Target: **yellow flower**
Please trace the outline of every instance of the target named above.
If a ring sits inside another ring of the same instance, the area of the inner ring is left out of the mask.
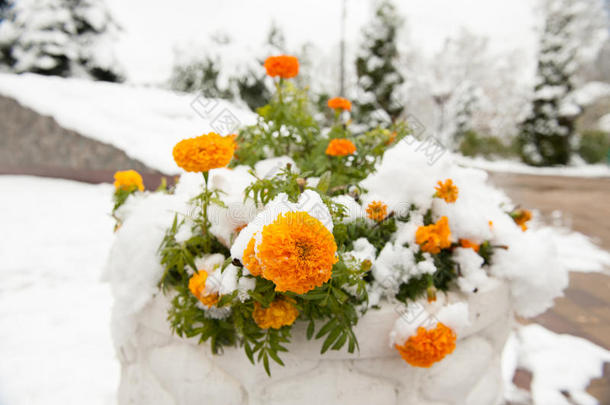
[[[114,185],[116,190],[120,190],[135,191],[136,189],[142,191],[144,190],[144,186],[142,176],[137,172],[133,170],[128,170],[126,171],[117,171],[114,175],[115,180]]]
[[[447,217],[443,216],[434,224],[419,227],[416,232],[416,241],[420,246],[422,251],[434,254],[439,253],[441,249],[447,248],[451,246],[451,234]]]
[[[262,271],[261,266],[259,261],[256,257],[255,250],[256,238],[252,237],[249,242],[243,254],[243,264],[253,276],[257,276],[261,275]]]
[[[336,252],[337,248],[333,235],[319,220],[311,216],[306,212],[289,212],[279,215],[275,221],[263,228],[261,241],[255,250],[256,239],[252,238],[244,251],[243,258],[244,264],[252,274],[261,276],[275,283],[277,291],[290,291],[301,294],[321,285],[330,279],[333,265],[337,262]]]
[[[379,222],[383,221],[387,215],[387,205],[380,201],[372,201],[368,206],[366,210],[368,217],[373,220]]]
[[[473,242],[468,239],[459,239],[460,246],[463,248],[472,248],[475,252],[479,252],[480,248],[480,245]]]
[[[438,180],[438,184],[435,188],[436,192],[435,196],[444,199],[448,203],[453,203],[457,200],[458,194],[458,188],[453,184],[452,179],[447,179],[444,183]]]
[[[223,167],[229,164],[236,148],[235,135],[223,136],[213,132],[201,136],[182,140],[173,149],[173,157],[178,166],[189,172],[207,172],[212,169]]]
[[[192,276],[189,280],[189,289],[194,296],[203,304],[208,308],[213,306],[217,304],[219,300],[219,296],[217,293],[209,294],[205,294],[204,292],[208,275],[208,273],[204,270],[200,270]]]
[[[271,328],[276,329],[293,324],[299,314],[298,309],[294,306],[293,301],[286,299],[277,299],[272,302],[268,308],[264,308],[257,302],[255,302],[252,316],[255,322],[260,328],[265,329]]]
[[[435,363],[441,360],[447,355],[453,352],[456,346],[456,336],[454,332],[440,321],[434,329],[428,330],[423,327],[419,327],[415,336],[410,336],[402,346],[397,344],[395,346],[404,360],[412,366],[428,368]]]
[[[514,211],[510,213],[510,214],[513,219],[515,223],[521,227],[522,231],[526,231],[528,228],[526,223],[532,219],[532,215],[531,211],[523,209],[518,209]]]
[[[328,156],[345,156],[353,154],[356,150],[356,147],[353,142],[347,139],[332,139],[329,144],[325,152]]]

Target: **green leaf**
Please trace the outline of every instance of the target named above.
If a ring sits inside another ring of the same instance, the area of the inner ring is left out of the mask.
[[[326,194],[330,186],[331,182],[331,170],[324,172],[320,178],[316,188],[322,194]]]
[[[269,362],[268,356],[265,354],[263,358],[263,362],[264,368],[266,372],[269,377],[271,376]]]
[[[253,354],[252,348],[248,342],[245,342],[244,347],[246,354],[248,358],[252,364],[255,364]]]
[[[336,323],[337,322],[336,318],[333,318],[325,324],[318,332],[314,338],[318,339],[327,334]]]
[[[343,347],[347,340],[347,334],[342,334],[341,336],[335,343],[332,347],[331,349],[334,350],[338,350],[342,348],[340,347]]]
[[[309,323],[307,328],[306,335],[307,339],[309,340],[312,338],[315,331],[315,327],[313,319],[311,319]]]
[[[341,327],[338,327],[332,330],[332,331],[327,337],[324,342],[321,351],[322,355],[323,354],[329,349],[333,342],[337,339],[341,332],[342,332]]]

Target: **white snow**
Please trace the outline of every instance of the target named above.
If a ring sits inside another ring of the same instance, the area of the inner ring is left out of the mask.
[[[228,114],[233,114],[241,126],[254,123],[254,115],[222,100],[206,100],[190,94],[183,94],[155,88],[139,87],[75,79],[66,79],[29,74],[18,75],[0,74],[0,95],[11,97],[40,114],[52,116],[61,126],[77,131],[82,135],[114,146],[124,151],[131,157],[166,174],[177,174],[182,172],[173,161],[172,150],[175,144],[181,140],[214,131],[224,135],[220,121]]]
[[[0,359],[0,403],[15,405],[81,405],[85,397],[87,404],[102,405],[115,403],[114,397],[118,383],[119,369],[110,335],[110,310],[112,302],[109,286],[100,282],[100,275],[113,239],[113,221],[110,216],[112,185],[89,185],[68,181],[15,176],[0,176],[0,222],[2,226],[2,242],[0,248]]]
[[[0,366],[0,402],[19,405],[80,404],[85,396],[90,404],[113,404],[118,380],[118,370],[110,335],[110,310],[112,303],[108,286],[100,282],[100,274],[114,236],[112,232],[113,222],[110,217],[112,185],[93,186],[67,181],[3,175],[0,179],[0,188],[3,192],[0,202],[0,219],[5,237],[0,245],[0,256],[4,259],[0,267],[0,331],[0,354],[3,360]],[[143,198],[131,198],[121,211],[126,220],[116,237],[129,239],[139,237],[143,244],[152,246],[147,250],[151,260],[150,274],[134,274],[122,301],[124,305],[115,307],[116,311],[133,311],[131,307],[154,293],[153,284],[144,278],[156,278],[160,270],[154,262],[156,243],[161,236],[164,228],[173,217],[174,204],[165,204],[164,194]],[[597,248],[586,238],[575,234],[549,230],[541,236],[560,247],[558,260],[570,268],[585,270],[597,270],[608,264],[608,253]],[[141,233],[128,229],[138,222],[138,213],[144,213],[146,205],[169,206],[166,214],[152,221],[146,219],[148,231]],[[197,175],[184,175],[176,191],[177,201],[186,201],[199,191],[203,180]],[[252,287],[239,280],[236,285],[230,265],[219,280],[222,291],[240,290],[240,294]],[[494,235],[507,232],[500,229],[514,225],[494,222]],[[357,243],[357,251],[365,252],[370,249],[364,241]],[[442,322],[449,322],[461,319],[458,311]]]
[[[481,169],[488,171],[497,172],[525,174],[539,175],[594,178],[595,177],[610,177],[610,166],[604,164],[564,166],[560,167],[533,167],[517,161],[509,160],[497,160],[491,161],[481,158],[470,158],[459,155],[455,155],[457,163],[466,167],[471,167]]]
[[[239,54],[250,55],[264,42],[272,21],[285,33],[287,49],[294,51],[309,43],[318,50],[315,59],[324,58],[328,65],[337,64],[339,59],[337,50],[341,29],[341,2],[330,2],[323,0],[312,0],[302,3],[277,0],[257,0],[246,2],[226,0],[221,4],[195,0],[176,0],[170,9],[163,2],[142,0],[109,0],[108,4],[124,31],[117,45],[117,55],[125,65],[129,81],[144,83],[159,82],[167,79],[176,57],[175,49],[201,49],[200,44],[208,43],[211,36],[227,36],[239,46],[234,50]],[[466,27],[475,34],[489,37],[490,47],[495,53],[516,49],[525,49],[531,63],[535,55],[536,41],[533,29],[536,21],[532,4],[528,0],[500,1],[469,0],[458,4],[439,0],[417,0],[396,3],[400,13],[407,18],[407,28],[404,33],[420,51],[433,53],[442,48],[446,38]],[[366,0],[356,0],[348,3],[346,21],[347,55],[354,55],[359,44],[362,29],[368,22],[373,11],[373,3]],[[312,29],[311,21],[316,21],[317,29]],[[214,18],[205,18],[213,13]]]
[[[508,394],[531,400],[534,405],[569,405],[573,404],[586,405],[598,404],[597,400],[585,391],[591,379],[602,377],[604,362],[610,362],[610,352],[584,339],[566,334],[556,334],[537,324],[532,324],[525,326],[520,326],[510,339],[504,351],[503,360],[505,380],[509,385]],[[518,367],[532,372],[531,397],[526,393],[516,389],[511,383],[514,372]],[[572,400],[571,402],[563,395],[562,391],[568,392]]]

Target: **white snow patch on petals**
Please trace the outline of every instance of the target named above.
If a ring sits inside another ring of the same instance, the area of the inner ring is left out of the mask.
[[[306,212],[313,217],[317,219],[332,233],[333,227],[332,218],[328,209],[321,199],[319,194],[312,190],[306,190],[301,194],[297,203],[292,203],[285,193],[281,193],[265,206],[264,210],[258,213],[254,219],[242,230],[231,247],[231,257],[243,260],[243,253],[252,237],[260,238],[264,227],[274,222],[280,214],[284,214],[288,212]]]

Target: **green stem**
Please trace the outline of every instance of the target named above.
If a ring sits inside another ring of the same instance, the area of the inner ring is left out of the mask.
[[[334,124],[335,126],[339,126],[341,125],[340,120],[341,110],[339,109],[335,109],[334,112]]]
[[[203,172],[204,182],[204,191],[202,204],[203,218],[203,225],[204,247],[206,253],[210,253],[211,245],[210,247],[209,222],[207,212],[210,199],[209,198],[209,190],[208,186],[209,172]]]
[[[280,80],[275,82],[278,93],[279,103],[282,104],[283,104],[282,92],[281,90],[283,82],[283,78],[280,77],[279,79]]]

